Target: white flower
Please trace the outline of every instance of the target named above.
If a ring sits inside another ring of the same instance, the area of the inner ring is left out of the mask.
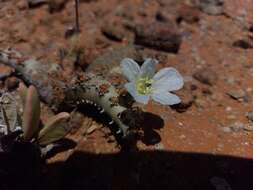
[[[140,103],[147,104],[150,98],[164,105],[172,105],[177,104],[181,102],[180,98],[174,94],[173,94],[168,91],[172,91],[179,90],[183,85],[183,79],[177,70],[171,67],[164,68],[155,74],[155,67],[158,61],[154,59],[146,59],[144,63],[143,63],[141,67],[133,60],[129,58],[126,58],[121,61],[121,64],[123,73],[130,82],[125,84],[125,87],[127,90],[133,97],[136,101]]]

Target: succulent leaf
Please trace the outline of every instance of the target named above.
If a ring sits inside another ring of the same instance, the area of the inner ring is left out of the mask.
[[[25,84],[21,82],[22,83],[19,83],[18,91],[22,101],[23,105],[24,108],[25,104],[28,88],[25,86]]]
[[[69,120],[70,116],[70,114],[66,112],[62,112],[58,114],[54,116],[53,116],[46,122],[44,127],[43,127],[39,133],[38,137],[38,141],[40,145],[46,145],[58,140],[64,137],[69,131],[69,130],[67,122]]]
[[[24,135],[23,136],[25,141],[29,141],[30,140],[35,136],[36,136],[39,130],[40,114],[40,102],[38,94],[36,89],[34,86],[30,86],[27,91],[25,100],[24,105],[23,121],[22,128],[23,126]]]

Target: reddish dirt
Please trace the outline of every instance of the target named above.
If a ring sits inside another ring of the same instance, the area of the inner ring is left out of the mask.
[[[253,112],[253,62],[253,34],[250,28],[253,21],[253,5],[250,0],[224,0],[224,13],[217,15],[209,15],[200,10],[189,1],[173,1],[159,0],[155,1],[139,0],[122,1],[118,0],[81,0],[80,7],[80,25],[81,33],[76,39],[64,38],[66,30],[74,25],[74,1],[67,1],[62,9],[50,13],[47,4],[29,9],[25,0],[15,0],[13,1],[0,1],[0,49],[12,47],[30,57],[35,57],[45,63],[54,62],[64,67],[63,80],[70,81],[76,68],[71,57],[79,50],[83,51],[80,64],[84,68],[106,53],[126,47],[134,41],[133,25],[144,25],[144,29],[149,30],[150,23],[165,22],[183,37],[178,52],[171,53],[146,47],[137,55],[141,60],[149,55],[157,58],[160,62],[160,68],[173,66],[184,76],[185,82],[184,88],[176,93],[182,98],[184,107],[166,107],[151,101],[147,106],[141,106],[143,110],[154,114],[160,118],[154,117],[144,123],[148,129],[144,137],[137,141],[137,148],[128,153],[120,153],[120,148],[112,136],[108,136],[109,129],[91,118],[80,114],[72,124],[75,129],[68,137],[77,143],[75,148],[61,152],[48,159],[48,165],[44,170],[43,188],[62,189],[155,189],[218,189],[253,189],[252,179],[253,159],[253,133],[252,128],[246,129],[242,126],[253,125],[246,116],[247,112]],[[196,79],[195,72],[205,73],[206,80],[210,80],[207,84]],[[59,52],[64,49],[69,53],[70,58],[60,61]],[[229,94],[233,93],[238,94],[241,89],[244,95],[233,99]],[[9,71],[7,67],[0,65],[1,72],[5,73]],[[94,131],[87,133],[89,127],[94,127]],[[158,13],[162,15],[163,22],[158,19]],[[6,87],[7,83],[1,82],[2,89]],[[44,119],[47,115],[47,108],[44,108]],[[238,44],[237,40],[244,40]]]

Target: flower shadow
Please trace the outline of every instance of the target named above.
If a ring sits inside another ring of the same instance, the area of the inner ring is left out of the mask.
[[[161,138],[158,132],[159,129],[163,128],[164,124],[163,120],[160,116],[150,112],[145,112],[140,110],[139,108],[133,107],[123,112],[121,117],[123,122],[123,123],[127,123],[130,127],[131,130],[135,132],[135,138],[130,139],[136,143],[140,139],[144,144],[149,145],[154,145],[160,142]]]
[[[140,139],[144,144],[149,145],[153,145],[159,143],[161,140],[161,138],[158,132],[156,131],[158,130],[162,128],[163,128],[164,124],[164,120],[159,116],[155,114],[148,112],[144,112],[142,113],[143,121],[141,129],[143,130],[143,137],[142,135]]]

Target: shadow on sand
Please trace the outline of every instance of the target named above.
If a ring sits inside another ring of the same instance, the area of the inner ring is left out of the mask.
[[[137,152],[113,154],[106,154],[96,155],[83,152],[76,152],[65,162],[60,162],[48,165],[48,172],[45,176],[41,189],[76,190],[132,190],[137,189],[152,190],[157,189],[186,190],[248,190],[253,189],[253,160],[234,157],[192,153],[172,152],[156,151],[154,152]]]
[[[45,165],[40,158],[40,154],[35,145],[21,142],[13,144],[12,151],[0,153],[0,190],[30,190],[122,190],[153,190],[157,189],[186,190],[253,190],[253,159],[246,159],[237,157],[207,154],[184,152],[158,151],[138,151],[135,149],[130,149],[133,151],[123,151],[116,154],[95,154],[84,152],[76,151],[64,162],[56,162],[52,164]],[[162,128],[164,124],[163,120],[155,115],[150,113],[144,113],[144,123],[140,126],[147,126],[143,129],[144,135],[140,140],[148,144],[154,144],[160,141],[160,137],[156,130]],[[65,146],[59,149],[60,152],[74,147],[76,143],[65,139]],[[58,151],[51,153],[54,155]]]

